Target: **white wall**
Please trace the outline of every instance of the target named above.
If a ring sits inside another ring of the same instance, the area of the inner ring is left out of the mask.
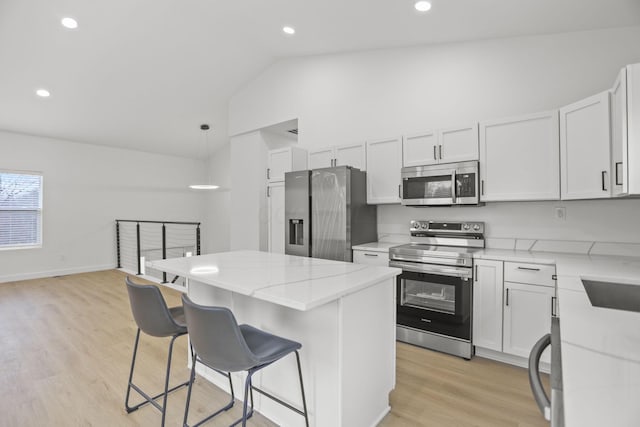
[[[202,179],[205,164],[195,160],[64,141],[0,131],[0,169],[38,171],[43,173],[43,247],[38,249],[8,250],[0,251],[0,282],[37,277],[42,277],[111,268],[116,266],[115,235],[115,219],[134,219],[188,221],[203,221],[204,199],[203,195],[187,188],[188,184]]]
[[[627,63],[640,62],[640,26],[621,29],[417,47],[295,58],[277,62],[235,95],[230,102],[230,135],[250,131],[295,117],[299,120],[299,144],[318,147],[357,140],[385,137],[473,121],[547,110],[567,104],[611,87],[619,69]]]
[[[446,208],[428,207],[378,206],[378,229],[380,239],[390,234],[408,234],[409,224],[412,219],[429,220],[456,220],[483,221],[487,224],[486,235],[492,238],[509,238],[613,242],[640,243],[640,229],[637,225],[640,208],[640,199],[619,200],[561,201],[551,202],[511,202],[489,203],[480,207],[464,207]],[[559,206],[566,207],[566,220],[555,219],[554,208]]]
[[[640,26],[618,29],[405,48],[288,59],[277,62],[235,95],[230,102],[229,127],[231,135],[249,131],[297,117],[299,121],[299,145],[313,148],[417,132],[427,129],[553,109],[610,88],[620,68],[625,64],[640,62]],[[640,241],[636,231],[627,231],[639,206],[638,201],[587,201],[566,203],[493,203],[481,208],[430,209],[422,210],[391,205],[378,207],[379,233],[405,231],[411,218],[452,218],[487,221],[490,237],[557,238],[587,240],[594,237],[607,240]],[[560,224],[551,216],[554,205],[567,205],[568,219]]]
[[[217,190],[207,191],[205,211],[205,225],[202,229],[203,248],[201,253],[211,253],[228,251],[230,247],[230,216],[231,204],[230,145],[226,144],[212,155],[208,164],[211,182],[221,187]]]

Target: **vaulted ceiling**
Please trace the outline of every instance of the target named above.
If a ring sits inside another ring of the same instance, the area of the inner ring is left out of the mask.
[[[235,91],[279,58],[359,50],[619,27],[640,24],[640,0],[432,0],[431,12],[420,14],[414,9],[412,0],[226,0],[0,0],[0,129],[77,141],[190,157],[203,157],[205,141],[212,151],[227,140],[227,102]],[[74,17],[80,25],[75,31],[63,28],[59,21],[66,16]],[[44,100],[34,95],[37,88],[47,88],[52,95]],[[288,37],[281,30],[286,24],[295,27],[296,34]],[[199,128],[200,123],[209,123],[212,129],[205,138]]]

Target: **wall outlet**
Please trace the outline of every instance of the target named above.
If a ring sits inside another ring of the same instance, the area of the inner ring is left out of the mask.
[[[557,220],[566,220],[566,208],[564,207],[555,207],[554,210],[554,215]]]

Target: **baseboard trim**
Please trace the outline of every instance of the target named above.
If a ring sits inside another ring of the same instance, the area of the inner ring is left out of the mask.
[[[109,270],[117,268],[114,264],[107,264],[103,265],[98,265],[61,269],[42,271],[38,272],[22,273],[0,276],[0,283],[14,282],[17,281],[45,278],[75,274],[99,271]]]
[[[475,346],[475,355],[481,357],[516,366],[528,369],[528,359],[523,357],[517,356],[496,351]],[[550,364],[544,362],[540,362],[540,371],[548,374],[550,371]]]

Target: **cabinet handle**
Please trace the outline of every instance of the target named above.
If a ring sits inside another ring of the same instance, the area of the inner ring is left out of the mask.
[[[267,179],[270,179],[270,168],[267,168]]]
[[[509,288],[507,288],[506,291],[506,306],[509,306]]]
[[[439,159],[442,159],[442,145],[438,145],[439,157]]]
[[[481,195],[484,195],[484,180],[481,180]]]
[[[520,270],[535,271],[540,271],[540,268],[536,268],[524,267],[519,266],[516,268]]]
[[[437,160],[436,147],[436,145],[434,145],[433,148],[433,156],[434,160]]]
[[[619,182],[619,166],[622,166],[622,162],[616,162],[615,165],[615,181],[616,185],[623,185],[623,183],[621,182]]]
[[[364,253],[364,256],[373,257],[378,257],[378,254],[376,254]]]
[[[398,196],[401,200],[402,198],[401,186],[399,183],[398,188]]]
[[[551,314],[554,318],[556,315],[555,306],[555,302],[556,298],[554,295],[551,299]]]
[[[267,186],[267,197],[270,197],[270,188],[271,187]]]
[[[478,265],[475,265],[474,281],[477,282],[478,280]]]
[[[602,183],[602,191],[607,191],[607,188],[605,187],[606,175],[606,171],[602,171],[601,173]]]

